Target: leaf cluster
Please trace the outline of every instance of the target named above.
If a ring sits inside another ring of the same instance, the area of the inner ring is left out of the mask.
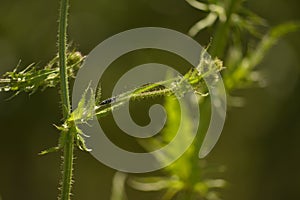
[[[47,88],[56,87],[59,83],[60,79],[59,77],[59,73],[58,56],[55,56],[47,65],[43,67],[38,67],[35,63],[31,64],[24,69],[19,71],[19,64],[12,72],[6,72],[0,79],[0,92],[12,92],[14,93],[13,97],[17,95],[22,92],[26,92],[27,93],[32,94],[39,90],[43,91]],[[80,67],[84,59],[80,52],[74,50],[67,53],[67,73],[70,78],[75,78],[76,73]]]

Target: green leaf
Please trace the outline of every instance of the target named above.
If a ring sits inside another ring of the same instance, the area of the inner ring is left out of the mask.
[[[127,198],[125,190],[125,183],[127,178],[127,174],[120,172],[116,172],[113,179],[112,184],[112,194],[110,200],[127,200]]]
[[[133,177],[129,179],[129,182],[130,186],[138,190],[143,191],[158,191],[169,188],[176,189],[177,191],[183,188],[184,187],[184,183],[174,176],[175,177]]]
[[[198,22],[193,26],[190,29],[188,33],[189,35],[193,37],[197,35],[200,31],[208,27],[213,25],[217,19],[218,17],[219,16],[215,13],[212,13],[208,14],[206,18],[203,19]]]
[[[84,92],[80,100],[76,109],[72,112],[68,121],[75,121],[75,123],[79,124],[86,123],[90,120],[95,116],[95,96],[93,90],[92,90],[89,85],[88,87]],[[89,94],[89,98],[88,96]]]
[[[246,87],[256,81],[259,81],[256,76],[251,76],[251,73],[253,73],[253,69],[261,62],[271,48],[277,43],[280,38],[289,33],[299,30],[300,24],[296,22],[288,22],[290,23],[285,23],[277,26],[271,29],[261,40],[254,49],[249,51],[237,65],[237,66],[234,70],[227,71],[230,73],[225,73],[225,84],[230,91],[235,87],[240,88]],[[251,79],[253,77],[257,80]]]
[[[0,79],[0,92],[14,92],[13,97],[17,95],[21,92],[25,92],[31,94],[32,94],[39,90],[43,91],[47,88],[56,87],[59,83],[60,80],[59,75],[58,56],[56,56],[45,66],[41,68],[37,66],[37,65],[33,63],[28,66],[22,71],[18,71],[19,63],[14,70],[10,72],[6,72]],[[67,68],[68,76],[75,79],[75,74],[80,67],[84,59],[84,55],[83,57],[80,53],[74,50],[67,53],[67,59],[68,64]]]
[[[89,152],[93,150],[88,148],[87,147],[85,143],[85,140],[83,138],[80,134],[77,134],[76,137],[76,144],[79,149],[83,151]],[[78,132],[78,129],[77,130]]]
[[[58,147],[51,147],[51,148],[44,150],[38,154],[41,155],[47,155],[45,154],[56,152],[60,150],[62,148]]]

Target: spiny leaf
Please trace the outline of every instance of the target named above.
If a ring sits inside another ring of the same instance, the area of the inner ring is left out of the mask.
[[[60,131],[67,132],[69,128],[66,124],[61,125],[63,126],[58,126],[54,124],[53,125],[56,129]]]
[[[76,144],[79,149],[83,151],[89,152],[93,150],[88,148],[87,147],[85,143],[85,140],[83,138],[80,134],[77,134],[75,140],[76,138]]]
[[[80,100],[78,104],[78,107],[73,111],[68,119],[60,126],[54,125],[61,133],[59,138],[58,145],[57,147],[53,147],[47,150],[41,152],[40,155],[44,155],[48,153],[51,153],[63,148],[66,142],[66,138],[67,134],[70,134],[70,130],[76,130],[76,132],[74,136],[73,135],[75,143],[80,150],[89,152],[92,149],[88,149],[82,136],[88,137],[88,136],[84,134],[82,130],[76,125],[84,123],[86,124],[94,115],[95,104],[94,101],[94,94],[91,88],[89,86],[85,91]],[[91,97],[87,99],[88,92],[90,92]]]
[[[84,92],[80,100],[76,109],[72,112],[70,116],[67,120],[68,124],[75,127],[76,133],[75,138],[75,142],[77,146],[80,150],[89,152],[92,149],[88,149],[85,143],[83,136],[88,137],[88,136],[84,134],[82,130],[78,127],[78,125],[83,124],[88,124],[88,121],[92,119],[95,115],[95,96],[93,91],[90,87],[90,84]]]
[[[70,118],[69,117],[68,121],[74,121],[78,124],[86,123],[90,120],[96,115],[94,114],[95,108],[95,96],[93,90],[92,90],[89,85],[88,87],[84,92],[80,100],[76,109],[72,112]],[[89,95],[89,98],[86,97]]]
[[[6,72],[0,79],[0,92],[14,92],[13,97],[17,95],[21,92],[25,92],[31,94],[32,94],[39,90],[43,91],[47,88],[52,87],[56,87],[59,82],[59,75],[58,56],[56,56],[45,66],[42,68],[38,67],[35,63],[28,65],[24,70],[18,72],[19,64],[17,66],[14,70],[10,72]],[[80,53],[74,50],[67,53],[67,66],[68,76],[75,79],[75,73],[80,67],[84,59],[84,55],[83,57]]]

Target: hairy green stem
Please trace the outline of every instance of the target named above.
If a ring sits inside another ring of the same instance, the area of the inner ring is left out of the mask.
[[[204,88],[204,85],[201,85],[201,81],[205,78],[223,69],[221,66],[216,66],[208,71],[201,74],[199,74],[198,70],[192,69],[182,77],[177,77],[162,81],[147,84],[137,89],[125,92],[117,96],[105,100],[102,102],[112,102],[116,103],[106,108],[109,103],[98,106],[95,107],[95,113],[98,118],[100,118],[106,115],[110,112],[119,108],[126,102],[130,100],[139,100],[161,96],[169,96],[173,95],[177,92],[179,92],[179,95],[184,95],[184,93],[188,92],[190,88],[184,88],[185,83],[189,83],[196,92],[199,86]],[[172,87],[161,87],[164,85],[169,85]],[[199,91],[198,94],[201,94]]]
[[[72,128],[65,134],[67,134],[64,148],[63,165],[63,171],[62,180],[61,197],[60,195],[61,200],[70,200],[71,192],[72,179],[73,167],[73,161],[74,141],[74,137],[73,133],[77,130],[75,130],[75,126],[71,126]]]
[[[69,3],[69,0],[61,0],[60,9],[59,25],[58,40],[59,67],[60,67],[60,81],[61,97],[64,121],[67,120],[71,112],[71,108],[70,103],[67,67],[67,19]],[[63,164],[63,168],[61,186],[61,197],[60,195],[61,200],[70,200],[71,190],[72,179],[73,163],[74,139],[74,128],[70,128],[66,133],[66,140],[64,146]],[[75,126],[70,126],[73,127]]]
[[[69,0],[61,0],[60,11],[59,23],[58,42],[59,65],[60,67],[60,81],[61,97],[63,108],[63,115],[64,119],[67,119],[69,115],[71,110],[70,108],[69,91],[68,84],[67,63],[67,53],[66,55],[67,47],[67,22],[68,8]]]

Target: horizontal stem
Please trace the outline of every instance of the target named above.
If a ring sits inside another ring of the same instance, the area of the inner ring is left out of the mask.
[[[185,76],[181,77],[177,77],[166,80],[153,83],[142,86],[140,88],[126,92],[114,97],[107,99],[101,102],[108,102],[110,103],[100,105],[95,107],[95,112],[97,117],[100,118],[106,115],[110,112],[119,108],[126,102],[130,100],[139,100],[161,96],[169,96],[175,94],[175,91],[180,91],[181,87],[186,83],[190,84],[192,88],[196,88],[199,84],[205,77],[209,76],[219,70],[222,70],[217,67],[214,67],[210,70],[202,74],[199,74],[198,70],[194,69],[190,70]],[[188,88],[180,92],[184,93],[188,92]],[[171,85],[171,87],[167,87],[161,88],[165,85]],[[107,105],[110,105],[108,108]],[[109,104],[113,103],[112,105]]]

